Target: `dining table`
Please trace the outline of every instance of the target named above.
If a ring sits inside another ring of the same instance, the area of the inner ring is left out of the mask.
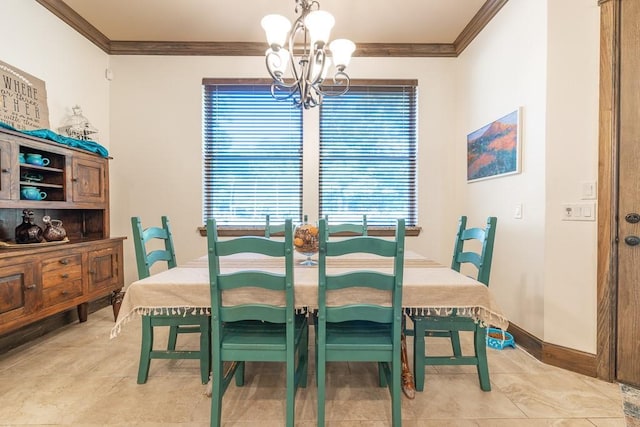
[[[408,314],[431,315],[448,315],[455,312],[458,316],[466,316],[486,326],[492,326],[506,330],[509,323],[488,287],[472,278],[412,251],[407,250],[404,257],[403,278],[403,311]],[[173,268],[159,272],[130,284],[126,289],[115,324],[111,331],[111,338],[115,338],[121,331],[124,325],[142,315],[171,315],[210,314],[211,300],[207,254]],[[296,311],[310,313],[318,308],[318,265],[303,265],[306,257],[296,252],[294,274],[294,295]],[[392,260],[365,254],[352,254],[327,258],[327,274],[337,274],[356,269],[392,272]],[[282,260],[255,254],[240,254],[220,258],[220,267],[223,274],[245,269],[255,269],[277,272],[283,272]],[[243,288],[223,292],[223,304],[232,305],[261,300],[277,305],[285,305],[284,294],[259,288]],[[353,288],[348,290],[333,291],[327,294],[327,305],[334,305],[359,302],[365,300],[384,304],[390,301],[390,292],[361,288]],[[403,391],[410,399],[416,394],[406,352],[406,341],[403,335],[402,355],[403,381]]]

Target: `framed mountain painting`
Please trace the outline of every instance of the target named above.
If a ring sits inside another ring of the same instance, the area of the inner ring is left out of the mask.
[[[520,154],[521,148],[520,127],[520,119],[521,113],[520,108],[480,128],[467,136],[467,181],[470,182],[520,173]]]

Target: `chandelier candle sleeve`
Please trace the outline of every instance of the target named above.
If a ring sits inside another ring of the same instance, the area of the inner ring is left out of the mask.
[[[345,70],[355,49],[355,44],[348,39],[338,39],[329,43],[330,34],[336,20],[330,13],[320,10],[318,1],[296,0],[295,12],[300,14],[293,24],[284,16],[271,14],[263,17],[261,24],[266,33],[269,48],[266,52],[266,67],[273,80],[271,87],[272,96],[278,100],[291,100],[296,107],[312,108],[322,103],[323,96],[338,96],[347,92],[350,85],[350,79]],[[331,83],[326,84],[326,79],[333,67],[334,71]]]

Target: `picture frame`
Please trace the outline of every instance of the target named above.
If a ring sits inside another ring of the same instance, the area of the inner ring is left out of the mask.
[[[520,173],[521,155],[521,121],[522,111],[520,107],[468,134],[467,139],[467,183],[516,174]]]

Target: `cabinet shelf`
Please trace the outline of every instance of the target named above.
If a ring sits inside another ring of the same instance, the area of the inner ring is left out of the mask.
[[[31,186],[46,188],[57,188],[61,189],[65,187],[63,185],[55,184],[51,184],[43,182],[29,181],[20,181],[20,185]]]
[[[20,165],[21,169],[25,169],[36,170],[46,172],[50,172],[63,173],[64,171],[63,169],[45,166],[41,166],[30,164],[25,163],[21,163]]]

